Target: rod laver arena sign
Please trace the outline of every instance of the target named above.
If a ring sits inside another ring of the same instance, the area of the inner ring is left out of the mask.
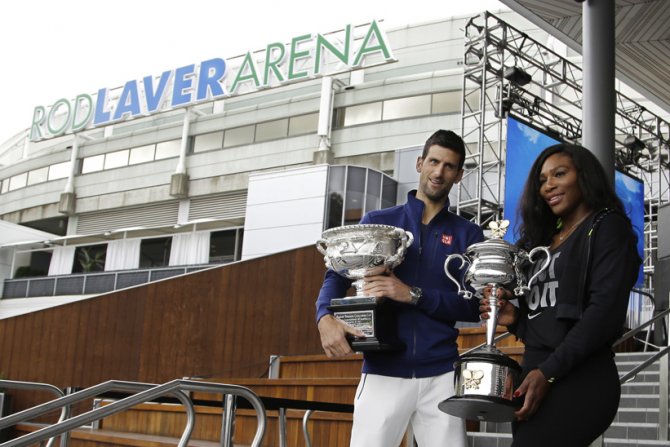
[[[266,88],[391,62],[395,61],[386,37],[376,21],[368,25],[355,27],[350,24],[342,31],[325,35],[306,34],[293,38],[288,44],[270,43],[263,51],[247,53],[230,61],[220,58],[216,58],[166,71],[157,76],[149,76],[128,81],[120,89],[100,88],[95,95],[80,94],[73,100],[61,99],[49,106],[37,106],[34,110],[30,134],[31,142],[165,111],[251,92]]]

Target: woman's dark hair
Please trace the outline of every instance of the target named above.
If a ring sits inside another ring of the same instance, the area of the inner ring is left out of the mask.
[[[564,154],[571,158],[577,171],[578,184],[584,201],[593,212],[606,208],[612,208],[624,212],[623,206],[602,166],[594,154],[582,146],[562,143],[551,146],[543,150],[532,165],[524,189],[519,206],[518,212],[521,223],[519,227],[520,238],[518,243],[521,247],[530,248],[540,245],[549,245],[556,230],[558,217],[554,215],[547,203],[540,195],[540,175],[542,167],[549,156],[559,153]]]

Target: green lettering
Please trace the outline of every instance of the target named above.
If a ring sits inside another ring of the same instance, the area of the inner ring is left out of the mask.
[[[317,39],[315,59],[315,68],[314,70],[315,74],[319,74],[321,70],[322,56],[322,48],[326,49],[338,59],[346,65],[349,65],[349,53],[350,45],[351,25],[347,25],[345,29],[345,37],[344,48],[342,52],[338,51],[337,47],[327,40],[320,34],[317,35]]]
[[[283,82],[285,79],[278,66],[283,60],[285,56],[285,48],[283,44],[279,43],[272,43],[267,46],[265,59],[264,82],[265,87],[270,85],[270,70],[272,72],[279,83]],[[273,53],[279,54],[273,58],[272,57]],[[277,51],[272,51],[276,49]]]
[[[381,51],[385,60],[393,59],[393,57],[385,40],[384,35],[379,28],[377,22],[373,21],[364,39],[353,63],[353,67],[357,67],[361,64],[363,57],[371,53]],[[377,42],[375,45],[373,41]]]
[[[32,125],[31,124],[30,139],[32,141],[36,141],[43,138],[41,130],[41,126],[44,124],[46,117],[46,109],[42,106],[37,106],[34,110]]]
[[[309,40],[313,37],[310,33],[305,35],[299,36],[292,39],[291,48],[291,52],[289,60],[288,79],[290,80],[302,78],[309,76],[307,71],[296,72],[294,73],[295,64],[296,60],[304,58],[309,56],[309,50],[301,51],[297,51],[298,44],[304,41]]]
[[[250,52],[247,52],[243,61],[237,72],[237,74],[230,90],[231,94],[235,92],[239,83],[244,82],[251,80],[253,81],[256,88],[260,88],[260,83],[257,75],[257,71],[252,57]],[[245,71],[248,71],[249,73],[245,75]]]

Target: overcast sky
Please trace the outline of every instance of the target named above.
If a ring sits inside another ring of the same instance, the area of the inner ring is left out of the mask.
[[[78,0],[24,0],[3,2],[0,8],[0,85],[2,101],[0,105],[0,144],[30,126],[34,108],[39,105],[48,106],[62,98],[72,99],[80,93],[95,93],[101,87],[119,87],[129,80],[159,74],[163,71],[217,57],[225,59],[263,48],[271,42],[287,41],[293,37],[312,32],[325,33],[342,28],[347,24],[365,23],[373,19],[384,20],[383,29],[454,16],[475,14],[487,9],[492,11],[506,8],[496,0],[451,0],[439,2],[432,0],[413,0],[409,2],[382,0],[284,0],[229,1],[215,0],[126,0],[104,1]]]

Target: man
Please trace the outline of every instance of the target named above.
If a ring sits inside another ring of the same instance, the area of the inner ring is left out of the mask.
[[[409,422],[420,447],[466,446],[465,424],[462,419],[447,415],[438,409],[438,403],[454,394],[453,362],[458,358],[456,321],[479,321],[478,300],[466,300],[456,293],[456,288],[444,273],[444,263],[448,254],[465,252],[468,246],[484,239],[480,227],[448,211],[448,195],[453,185],[462,179],[465,148],[462,139],[452,131],[438,130],[426,142],[421,157],[417,158],[416,169],[420,174],[418,190],[408,192],[408,201],[404,205],[370,212],[363,217],[361,223],[392,225],[410,231],[415,238],[402,263],[387,275],[366,276],[365,294],[369,296],[386,297],[395,309],[398,317],[398,336],[407,347],[401,352],[365,352],[362,375],[356,394],[351,447],[398,447]],[[353,353],[346,336],[364,336],[361,332],[334,317],[327,308],[332,298],[344,296],[352,281],[328,270],[316,304],[318,327],[323,348],[328,357],[340,357]]]

